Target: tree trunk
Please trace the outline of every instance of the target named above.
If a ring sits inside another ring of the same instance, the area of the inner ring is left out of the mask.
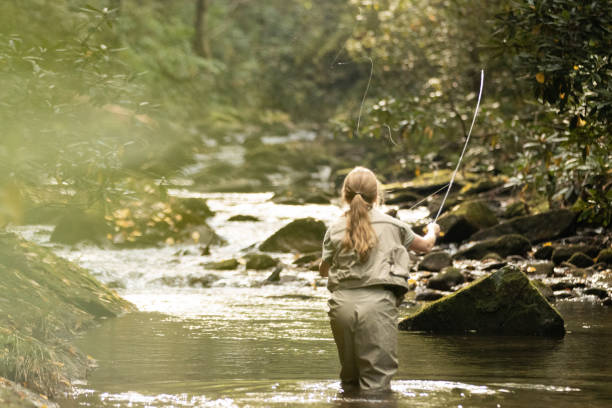
[[[206,14],[208,9],[208,0],[196,0],[195,32],[193,42],[194,53],[204,58],[210,58],[211,55],[207,32]]]

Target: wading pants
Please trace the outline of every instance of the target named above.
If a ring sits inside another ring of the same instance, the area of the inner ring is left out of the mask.
[[[363,390],[385,390],[390,389],[390,382],[398,367],[397,352],[397,322],[398,312],[396,304],[397,300],[395,294],[381,286],[353,289],[339,289],[333,292],[328,304],[331,327],[338,351],[341,367],[340,377],[343,385],[357,385]]]

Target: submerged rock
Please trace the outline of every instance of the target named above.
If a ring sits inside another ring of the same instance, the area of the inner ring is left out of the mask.
[[[257,222],[261,220],[257,217],[250,215],[236,215],[229,218],[228,221],[233,222]]]
[[[474,234],[470,239],[477,240],[481,240],[493,238],[509,234],[520,234],[529,238],[531,242],[535,243],[569,235],[575,228],[575,214],[571,211],[562,209],[534,215],[521,216],[480,231]]]
[[[280,229],[262,243],[259,249],[265,252],[299,252],[303,253],[314,252],[321,249],[322,242],[326,229],[325,224],[321,221],[316,220],[312,218],[304,218],[293,221]]]
[[[492,274],[475,281],[468,286],[428,305],[415,314],[401,321],[398,327],[402,330],[418,330],[442,333],[462,333],[474,331],[479,334],[494,335],[532,335],[562,337],[565,332],[563,319],[556,309],[550,305],[540,292],[517,267],[507,266]]]
[[[228,259],[226,260],[225,260],[214,262],[207,263],[203,265],[206,269],[215,270],[233,270],[237,269],[240,264],[237,259]]]
[[[492,239],[476,243],[470,247],[457,252],[454,257],[456,259],[482,259],[489,253],[493,252],[503,257],[506,257],[512,255],[518,255],[525,256],[531,247],[530,242],[523,236],[515,234],[506,235],[496,239]]]
[[[246,266],[247,269],[260,270],[267,269],[277,265],[279,260],[266,254],[252,253],[245,256],[247,261]]]
[[[452,266],[452,258],[447,252],[443,251],[433,251],[424,256],[423,260],[419,264],[419,269],[425,269],[423,270],[433,271],[437,272],[448,266]]]
[[[220,276],[213,274],[206,274],[199,276],[189,276],[187,282],[190,287],[194,287],[207,288],[211,286],[216,281],[220,280]]]
[[[281,271],[283,270],[283,266],[277,266],[272,273],[268,276],[264,282],[264,284],[275,283],[280,282],[281,277],[280,276]]]

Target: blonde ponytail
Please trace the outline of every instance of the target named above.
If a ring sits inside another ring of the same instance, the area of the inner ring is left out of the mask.
[[[379,195],[378,182],[374,174],[369,170],[362,167],[357,167],[347,175],[344,182],[343,189],[343,199],[349,206],[349,210],[345,213],[347,221],[346,230],[342,245],[346,249],[353,249],[358,255],[360,261],[365,262],[369,256],[370,250],[377,244],[377,237],[371,225],[369,215],[369,211],[377,200]]]

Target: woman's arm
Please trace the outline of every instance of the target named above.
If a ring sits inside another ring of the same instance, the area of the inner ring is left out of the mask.
[[[439,234],[440,228],[438,224],[432,223],[427,226],[427,231],[426,235],[422,237],[416,234],[409,248],[410,249],[419,252],[425,253],[430,251],[434,246],[436,240],[436,236]]]
[[[330,268],[330,264],[329,264],[325,261],[321,261],[319,268],[319,272],[321,277],[327,277]]]

